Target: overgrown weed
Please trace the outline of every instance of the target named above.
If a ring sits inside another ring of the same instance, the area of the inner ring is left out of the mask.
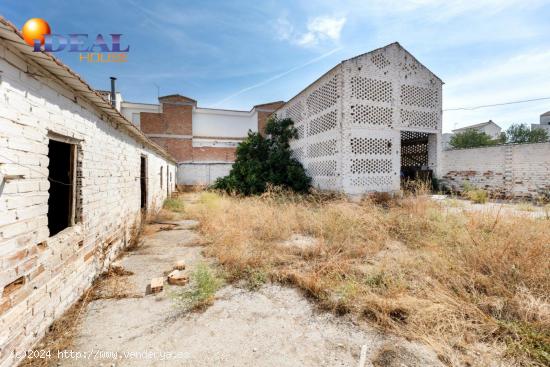
[[[540,366],[549,364],[547,331],[550,325],[549,307],[550,229],[546,221],[526,217],[464,211],[448,211],[418,190],[384,200],[383,205],[369,197],[356,204],[337,194],[326,197],[322,194],[298,195],[278,190],[254,197],[238,197],[209,192],[206,199],[185,208],[186,215],[201,221],[200,230],[209,242],[205,253],[216,258],[229,275],[229,280],[246,279],[255,289],[268,279],[297,286],[318,302],[321,307],[340,313],[350,312],[396,334],[431,344],[448,364],[485,365],[476,353],[489,354],[489,358],[509,358],[521,366]],[[318,244],[305,252],[276,245],[295,234],[302,234],[316,238]]]

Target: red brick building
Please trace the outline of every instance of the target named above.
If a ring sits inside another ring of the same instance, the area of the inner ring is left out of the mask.
[[[159,98],[159,104],[155,109],[155,105],[122,102],[121,111],[126,117],[134,122],[151,139],[167,150],[178,162],[178,176],[177,183],[181,185],[199,185],[210,184],[218,177],[226,175],[235,159],[236,145],[245,138],[249,130],[255,132],[264,130],[268,117],[278,108],[285,103],[281,101],[263,104],[254,106],[250,111],[241,111],[203,108],[197,107],[197,101],[181,95],[167,95]],[[154,110],[157,112],[143,112]]]

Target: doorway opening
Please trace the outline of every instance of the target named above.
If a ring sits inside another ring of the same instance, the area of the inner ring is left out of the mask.
[[[401,149],[400,154],[401,162],[400,173],[402,185],[412,181],[419,181],[430,182],[432,178],[433,172],[428,166],[429,158],[428,150],[429,148],[429,133],[418,132],[414,131],[401,131]]]
[[[147,157],[145,156],[141,156],[140,177],[140,181],[141,203],[141,208],[145,210],[147,207]]]

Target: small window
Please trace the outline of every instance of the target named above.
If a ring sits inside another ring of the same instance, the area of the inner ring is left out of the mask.
[[[70,226],[74,225],[75,219],[75,189],[74,185],[75,179],[75,165],[76,145],[49,139],[48,152],[49,164],[48,168],[49,172],[48,178],[50,182],[48,205],[48,226],[51,237]]]
[[[139,127],[140,127],[140,113],[132,113],[132,123]]]

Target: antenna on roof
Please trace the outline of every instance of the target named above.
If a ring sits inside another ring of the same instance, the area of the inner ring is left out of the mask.
[[[158,85],[155,83],[153,83],[157,89],[157,100],[160,96],[160,89],[159,85]]]

